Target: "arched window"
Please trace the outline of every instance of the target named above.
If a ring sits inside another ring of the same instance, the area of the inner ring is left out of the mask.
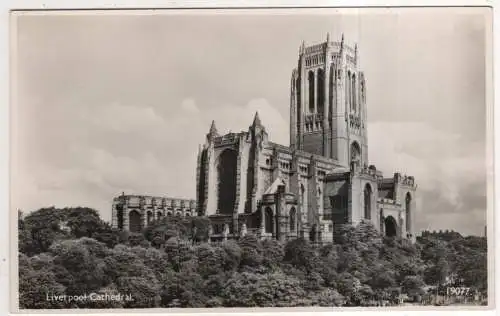
[[[330,67],[329,86],[329,99],[328,101],[329,105],[328,116],[329,114],[329,119],[331,119],[333,115],[333,107],[334,93],[335,75],[335,70],[334,65],[333,63]]]
[[[365,81],[363,80],[360,81],[361,99],[362,103],[365,103]]]
[[[325,81],[324,74],[324,70],[320,68],[319,70],[318,68],[317,79],[317,113],[323,115],[324,113],[324,93],[325,95],[324,86],[324,79]]]
[[[300,187],[300,194],[299,198],[300,202],[299,210],[303,215],[305,212],[305,188],[303,184],[301,182]]]
[[[181,217],[182,216],[181,212],[176,212],[176,217]]]
[[[380,233],[383,233],[384,229],[384,213],[382,207],[379,211],[379,225]]]
[[[273,213],[271,208],[267,207],[265,210],[265,232],[268,233],[273,233],[273,227],[274,223],[273,218]]]
[[[139,212],[135,210],[133,210],[129,212],[129,230],[132,232],[140,232],[142,228],[141,216]]]
[[[371,219],[371,209],[372,191],[371,186],[368,184],[366,184],[364,191],[364,218],[367,219]]]
[[[309,96],[309,111],[310,113],[314,113],[314,109],[315,105],[314,106],[315,94],[315,87],[314,89],[315,81],[315,76],[314,71],[310,70],[308,74],[308,84],[309,84],[308,88]]]
[[[124,218],[123,206],[121,205],[117,205],[116,210],[117,208],[117,221],[118,229],[123,229]]]
[[[153,219],[153,213],[150,211],[148,211],[147,214],[147,224],[151,223],[151,222]]]
[[[157,219],[161,219],[163,216],[162,212],[158,211],[157,214]]]
[[[167,216],[172,216],[172,211],[168,211],[167,214]]]
[[[290,211],[289,220],[290,232],[295,232],[297,224],[296,214],[296,210],[293,206]]]
[[[237,155],[236,151],[229,149],[225,149],[221,154],[219,158],[218,167],[218,208],[221,214],[232,214],[233,212],[236,199],[237,167]]]
[[[358,163],[358,165],[361,161],[361,149],[358,143],[357,142],[353,142],[351,145],[351,163],[354,162]]]
[[[357,108],[356,87],[356,77],[354,73],[353,72],[352,79],[352,89],[351,93],[352,103],[352,108],[354,112],[357,112]]]
[[[411,205],[412,199],[410,194],[409,191],[406,195],[405,204],[405,209],[406,225],[406,229],[407,233],[410,232],[411,232]]]
[[[301,97],[301,82],[298,77],[296,81],[295,80],[296,88],[296,96],[297,103],[296,101],[297,115],[297,130],[299,130],[302,114],[301,101],[300,103]]]
[[[205,200],[205,189],[206,173],[207,173],[206,166],[208,149],[204,149],[202,152],[199,166],[200,168],[199,178],[198,187],[198,202],[199,200],[202,204]]]
[[[352,109],[351,99],[350,94],[351,96],[351,73],[349,70],[347,73],[345,85],[345,98],[347,102],[347,107],[350,109]]]

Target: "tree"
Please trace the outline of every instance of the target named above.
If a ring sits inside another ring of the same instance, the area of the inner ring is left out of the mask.
[[[414,299],[418,299],[420,297],[425,294],[425,289],[424,291],[425,284],[421,276],[406,276],[402,283],[402,289],[406,294]]]
[[[269,239],[262,241],[262,246],[263,264],[269,267],[277,267],[284,257],[284,247],[280,242],[275,239]]]
[[[65,287],[57,281],[56,275],[52,272],[50,260],[48,256],[45,257],[41,265],[32,265],[30,258],[29,258],[23,254],[19,254],[19,306],[23,309],[41,309],[62,308],[66,307],[66,303],[64,301],[56,300],[53,298],[65,294]]]
[[[217,247],[213,247],[209,244],[205,243],[197,246],[195,251],[197,255],[198,261],[198,266],[197,272],[204,278],[214,275],[223,270],[222,265],[224,264],[223,259],[223,249]]]
[[[55,239],[63,239],[68,237],[68,233],[62,229],[62,224],[65,219],[64,213],[60,210],[53,207],[48,208],[42,208],[26,216],[24,220],[24,225],[23,234],[27,234],[20,241],[24,243],[20,247],[22,251],[28,255],[36,254],[48,251],[49,248]]]
[[[303,289],[298,279],[286,275],[281,272],[273,272],[266,274],[258,274],[248,272],[236,273],[227,281],[220,295],[223,300],[224,307],[288,307],[310,305],[305,299],[306,293]]]
[[[231,240],[222,243],[221,247],[224,252],[222,266],[225,271],[231,271],[236,270],[239,266],[242,259],[242,250],[239,245],[239,244]]]
[[[76,240],[65,240],[55,242],[50,248],[50,252],[54,257],[53,261],[55,274],[63,285],[66,287],[66,293],[70,295],[82,295],[86,293],[90,293],[106,285],[111,281],[106,271],[106,264],[104,258],[106,258],[109,252],[108,248],[103,244],[87,237]]]
[[[85,207],[78,207],[74,208],[66,208],[61,210],[65,215],[67,221],[66,225],[71,229],[71,235],[77,238],[85,237],[92,238],[95,234],[99,232],[105,224],[101,219],[97,211],[93,209]]]
[[[241,257],[241,265],[244,265],[254,267],[259,265],[263,262],[263,257],[262,253],[263,251],[261,243],[259,239],[253,235],[249,234],[239,239],[238,244],[240,247],[242,252]]]
[[[290,263],[294,266],[303,269],[308,273],[312,272],[318,268],[317,263],[317,256],[315,252],[311,246],[304,238],[299,238],[288,242],[285,246],[285,252],[284,261]]]

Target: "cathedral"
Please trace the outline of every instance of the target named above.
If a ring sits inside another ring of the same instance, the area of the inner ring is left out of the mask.
[[[136,211],[136,229],[147,224],[147,209],[156,207],[162,211],[153,214],[185,216],[190,215],[208,216],[211,222],[210,237],[213,241],[238,238],[247,234],[253,234],[261,238],[274,238],[282,241],[302,237],[314,242],[331,241],[337,226],[348,223],[355,224],[363,220],[371,221],[382,234],[415,240],[413,225],[416,209],[416,186],[414,178],[396,173],[387,178],[369,162],[368,153],[366,90],[366,79],[359,65],[358,47],[346,45],[343,35],[340,41],[331,41],[328,34],[325,42],[310,46],[300,45],[297,67],[292,72],[290,80],[290,146],[281,145],[270,141],[265,126],[257,112],[247,131],[220,135],[214,120],[211,125],[204,144],[200,147],[197,160],[196,201],[183,201],[190,211],[181,213],[168,213],[167,198],[150,198],[151,203],[142,202],[142,208]],[[135,211],[123,203],[129,198],[119,197],[113,200],[113,226],[130,230],[130,212]]]

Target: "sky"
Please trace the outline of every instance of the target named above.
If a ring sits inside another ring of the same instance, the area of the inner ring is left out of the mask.
[[[88,206],[97,209],[105,220],[110,220],[112,198],[122,193],[195,198],[197,154],[213,119],[220,133],[247,131],[257,110],[271,141],[289,145],[289,97],[291,72],[296,67],[300,43],[315,44],[325,40],[329,31],[331,40],[340,40],[342,33],[348,45],[358,44],[361,68],[365,71],[367,100],[369,160],[389,178],[395,171],[414,176],[418,185],[416,229],[452,229],[465,234],[483,235],[486,222],[486,75],[486,35],[488,10],[483,8],[402,8],[398,9],[213,11],[121,12],[62,14],[23,14],[14,19],[13,64],[11,123],[11,208],[29,212],[42,207]]]

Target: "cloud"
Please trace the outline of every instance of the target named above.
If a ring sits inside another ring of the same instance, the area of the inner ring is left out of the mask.
[[[417,218],[417,226],[421,229],[431,227],[435,229],[450,227],[458,227],[462,230],[470,233],[482,228],[478,223],[485,219],[486,213],[486,175],[485,152],[480,143],[469,141],[459,134],[440,130],[425,122],[375,122],[368,124],[369,150],[369,161],[374,164],[388,176],[397,171],[407,173],[414,176],[418,186],[417,199],[420,214]],[[482,216],[471,221],[472,214],[477,214],[482,210]],[[440,220],[444,217],[453,218],[452,223],[448,220]]]
[[[181,107],[187,112],[190,113],[196,114],[200,112],[200,111],[195,102],[193,99],[185,99],[182,103]]]
[[[96,107],[91,116],[85,111],[78,112],[69,118],[64,129],[66,136],[74,135],[70,144],[56,144],[57,148],[65,147],[65,151],[57,151],[58,157],[66,162],[66,167],[54,165],[47,161],[41,163],[34,157],[28,161],[28,165],[22,166],[15,201],[19,208],[31,210],[44,206],[88,205],[99,209],[106,219],[110,219],[110,205],[112,197],[123,191],[129,194],[145,194],[191,198],[195,197],[197,146],[203,143],[212,119],[216,119],[220,133],[235,132],[249,129],[256,111],[267,128],[271,138],[286,144],[288,132],[287,123],[280,113],[264,99],[251,100],[244,106],[226,105],[213,109],[200,110],[193,99],[184,99],[169,116],[163,116],[152,107],[128,105],[113,103]],[[78,126],[87,126],[88,132],[84,134],[78,132]],[[35,170],[34,174],[25,173],[29,169]]]

